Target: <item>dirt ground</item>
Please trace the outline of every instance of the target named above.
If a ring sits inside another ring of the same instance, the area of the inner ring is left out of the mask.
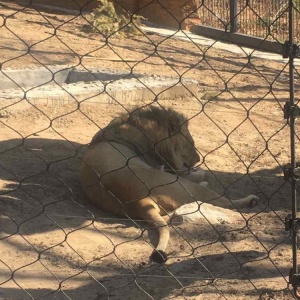
[[[86,33],[82,29],[86,23],[83,17],[43,10],[38,12],[30,8],[24,9],[7,1],[0,11],[3,21],[0,30],[1,44],[0,49],[1,69],[3,73],[12,68],[25,68],[63,66],[99,67],[135,74],[196,79],[199,84],[198,93],[188,98],[160,100],[159,96],[141,100],[140,106],[157,100],[160,105],[173,107],[190,118],[190,128],[201,157],[200,165],[206,171],[210,187],[231,197],[238,197],[255,193],[260,199],[257,208],[237,212],[223,211],[230,219],[211,224],[205,217],[193,222],[187,218],[183,224],[171,226],[171,238],[167,251],[170,258],[164,266],[148,261],[156,234],[143,223],[119,218],[105,213],[87,203],[79,182],[79,170],[86,147],[97,130],[107,124],[114,116],[137,103],[123,105],[115,98],[115,104],[90,104],[86,101],[73,100],[66,103],[38,104],[32,105],[27,99],[25,89],[23,98],[0,99],[0,237],[0,299],[179,299],[294,299],[287,286],[289,270],[292,266],[291,238],[284,228],[284,219],[291,209],[291,184],[283,180],[283,166],[290,161],[289,126],[283,118],[283,106],[289,97],[288,64],[259,58],[230,52],[148,32],[133,38],[104,37],[99,34]],[[296,96],[299,89],[299,73],[296,67]]]

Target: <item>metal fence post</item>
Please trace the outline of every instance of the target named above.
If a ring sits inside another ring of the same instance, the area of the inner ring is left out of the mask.
[[[237,32],[238,28],[237,10],[237,0],[230,0],[230,32],[234,33]]]
[[[296,167],[295,152],[295,118],[292,116],[290,119],[290,128],[291,140],[290,144],[291,146],[291,159],[292,175],[293,173],[292,180],[292,219],[295,220],[297,216],[296,189],[295,184],[296,186],[294,171]],[[294,104],[294,57],[290,54],[289,61],[289,66],[290,88],[290,104],[293,108]],[[294,41],[294,16],[293,1],[291,0],[289,2],[289,41],[291,45]],[[296,274],[298,273],[297,256],[297,236],[296,231],[294,227],[292,227],[293,252],[293,273]]]
[[[297,234],[299,230],[300,220],[297,216],[296,180],[298,179],[298,173],[299,169],[296,162],[295,125],[295,119],[300,116],[300,111],[298,105],[295,105],[294,86],[294,58],[299,58],[299,46],[294,43],[294,0],[289,0],[289,8],[288,12],[289,16],[289,40],[285,44],[286,49],[284,57],[288,54],[289,60],[289,82],[290,100],[286,104],[285,112],[289,111],[287,116],[289,120],[290,130],[290,151],[291,165],[289,178],[291,179],[292,191],[292,212],[286,219],[286,230],[291,230],[292,246],[293,266],[290,271],[289,282],[293,287],[296,298],[300,300],[300,278],[297,253],[298,247],[298,239]]]

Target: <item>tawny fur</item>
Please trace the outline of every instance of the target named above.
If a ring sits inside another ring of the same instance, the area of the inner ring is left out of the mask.
[[[214,205],[229,209],[250,206],[256,201],[257,197],[252,195],[240,200],[234,200],[234,207],[232,202],[204,186],[180,177],[176,174],[177,170],[193,167],[199,160],[199,156],[195,148],[193,139],[188,129],[188,121],[182,114],[170,109],[164,109],[151,106],[147,108],[138,109],[129,114],[124,114],[114,120],[106,127],[95,135],[85,156],[81,174],[81,181],[88,198],[103,210],[121,216],[126,216],[133,219],[143,219],[156,226],[159,234],[159,242],[154,252],[165,255],[161,259],[155,255],[156,260],[162,262],[167,258],[164,253],[169,239],[169,229],[167,223],[168,219],[176,209],[185,204],[195,201],[208,202]],[[161,166],[171,172],[161,172]]]

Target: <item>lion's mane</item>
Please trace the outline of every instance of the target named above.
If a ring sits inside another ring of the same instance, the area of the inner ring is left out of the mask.
[[[159,107],[152,106],[148,106],[144,108],[138,108],[128,113],[124,113],[110,122],[110,124],[97,133],[92,140],[91,145],[92,146],[100,142],[107,141],[119,143],[131,148],[151,166],[154,167],[164,166],[166,170],[175,170],[182,169],[184,165],[191,167],[200,159],[195,149],[193,139],[190,134],[188,128],[188,120],[183,114],[179,113],[172,109],[163,109]]]

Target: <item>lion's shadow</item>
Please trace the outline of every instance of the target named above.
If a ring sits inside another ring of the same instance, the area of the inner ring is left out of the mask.
[[[46,233],[58,229],[65,232],[86,226],[87,223],[92,222],[111,225],[114,234],[114,226],[129,228],[140,228],[142,233],[149,225],[145,222],[138,222],[133,220],[119,218],[109,213],[104,212],[88,202],[81,186],[79,178],[79,171],[87,146],[74,142],[62,140],[32,138],[23,140],[8,140],[0,143],[0,181],[2,188],[0,197],[1,211],[5,217],[1,223],[2,230],[7,236],[19,233],[26,235]],[[260,178],[258,182],[253,182],[253,179],[236,173],[232,174],[219,172],[213,172],[208,175],[208,179],[212,182],[211,187],[224,194],[230,191],[221,187],[230,182],[234,193],[241,196],[259,191],[257,186],[262,183]],[[281,209],[282,205],[281,199],[272,202],[272,207],[268,206],[268,201],[260,194],[263,204],[250,211],[257,213],[261,211]],[[196,230],[200,240],[203,235],[207,241],[212,241],[216,238],[212,235],[206,236],[204,232],[213,227],[207,221],[205,226],[197,227]],[[282,177],[276,180],[272,179],[272,183],[269,187],[269,178],[264,184],[264,193],[268,193],[267,188],[272,192],[274,185],[281,184]],[[157,235],[155,230],[149,230],[147,238],[153,246],[157,244]],[[122,231],[118,231],[117,236],[124,239]],[[189,227],[184,229],[189,236]],[[270,170],[271,173],[279,170]],[[247,213],[247,208],[242,210]]]
[[[54,218],[79,218],[81,223],[86,219],[97,219],[107,223],[116,223],[116,217],[108,213],[103,212],[86,201],[79,179],[79,171],[87,146],[78,143],[65,140],[31,138],[26,140],[16,139],[0,142],[0,179],[1,189],[0,200],[3,213],[12,218],[14,222],[8,221],[13,227],[17,228],[18,224],[44,214]],[[263,170],[249,176],[242,175],[238,173],[218,172],[212,171],[208,173],[208,180],[211,188],[222,194],[234,197],[243,197],[248,194],[258,194],[263,204],[270,204],[270,199],[265,195],[271,194],[280,186],[280,197],[284,192],[289,193],[289,185],[285,190],[282,183],[283,180],[281,176],[266,178],[259,176],[266,174],[275,174],[281,171],[279,167],[272,170]],[[282,201],[275,199],[273,194],[271,210],[282,209]],[[265,211],[271,206],[264,206]],[[123,222],[119,217],[118,222]],[[45,231],[50,230],[45,227]],[[123,223],[127,226],[128,222]],[[130,226],[135,223],[131,222]]]
[[[38,234],[47,234],[58,229],[62,231],[65,235],[58,244],[62,243],[71,232],[80,231],[87,223],[96,222],[102,223],[107,225],[116,223],[125,228],[141,226],[142,231],[148,226],[144,223],[137,223],[130,220],[124,220],[102,211],[87,202],[80,184],[79,171],[86,146],[78,143],[62,140],[32,138],[24,140],[18,139],[0,142],[0,181],[1,187],[0,202],[2,218],[1,225],[3,240],[10,247],[20,250],[28,251],[29,245],[20,244],[9,237],[20,234],[26,237]],[[101,284],[109,286],[108,290],[113,290],[116,280],[121,283],[125,280],[125,286],[129,288],[128,295],[137,295],[144,297],[145,293],[138,289],[134,294],[131,287],[137,287],[131,275],[135,272],[142,272],[140,285],[145,285],[145,292],[150,287],[152,294],[155,289],[151,287],[152,276],[148,274],[154,267],[148,264],[138,267],[134,267],[130,276],[112,275],[102,276],[99,266],[95,267],[91,264],[88,268],[93,271]],[[254,193],[253,189],[259,190],[256,182],[237,173],[233,174],[214,172],[207,177],[213,181],[212,186],[221,191],[223,185],[227,182],[233,182],[232,187],[238,190],[233,192],[245,194]],[[199,261],[194,258],[172,263],[168,268],[179,277],[191,277],[190,281],[186,282],[185,286],[195,283],[197,276],[187,276],[186,272],[202,271],[201,261],[198,269],[193,264],[199,265]],[[76,288],[71,292],[82,293],[92,288],[94,293],[101,299],[107,294],[107,290],[97,284],[93,283],[88,283],[81,288]],[[196,228],[198,240],[205,237],[207,243],[218,242],[213,240],[217,237],[206,233],[207,229],[204,225]],[[209,265],[213,271],[220,263],[221,258],[216,253],[206,257],[205,265]],[[239,273],[232,272],[221,275],[226,279],[239,278],[244,275]],[[121,230],[115,233],[115,227],[111,227],[114,232],[110,233],[121,239],[126,237]],[[175,286],[172,278],[166,291],[166,295],[172,292]],[[8,290],[8,294],[20,295],[24,291],[17,289]],[[152,243],[156,244],[156,236],[152,233],[146,239],[150,238]],[[117,272],[121,274],[131,269],[117,267]],[[77,268],[73,261],[66,259],[66,263],[73,268]],[[255,266],[255,276],[257,279],[260,275],[259,267]],[[32,294],[43,292],[48,293],[47,289],[38,291],[32,288]],[[258,258],[251,252],[248,256],[254,260]],[[57,259],[56,254],[47,255],[53,260]],[[184,229],[189,234],[188,224]],[[233,254],[224,254],[226,259]],[[270,190],[277,183],[273,181]],[[243,265],[237,263],[237,270]],[[278,168],[269,172],[279,172]],[[242,251],[239,255],[247,255]],[[195,238],[195,232],[192,232],[193,238]],[[114,293],[121,292],[121,288]],[[205,277],[202,273],[199,278]],[[157,280],[152,284],[157,285]],[[190,264],[194,266],[189,269]],[[181,249],[177,249],[179,254]]]
[[[291,292],[287,289],[279,291],[274,289],[272,285],[267,284],[259,290],[253,286],[253,281],[263,279],[271,281],[281,275],[274,265],[265,265],[260,262],[266,254],[255,251],[239,251],[231,253],[226,253],[222,255],[211,254],[203,258],[201,263],[198,258],[192,258],[182,261],[177,261],[170,265],[163,265],[137,266],[131,269],[126,268],[126,266],[113,266],[108,270],[100,263],[96,266],[91,265],[86,266],[89,276],[83,277],[80,271],[73,277],[63,279],[67,282],[70,281],[67,289],[61,287],[58,282],[53,281],[53,289],[43,287],[39,288],[29,288],[25,290],[13,287],[8,288],[4,287],[1,293],[13,299],[27,299],[28,293],[32,298],[53,299],[62,300],[68,298],[73,299],[79,294],[81,298],[88,299],[122,299],[126,300],[137,299],[143,300],[149,299],[149,294],[152,299],[162,299],[175,295],[180,298],[190,297],[194,298],[200,295],[206,295],[210,297],[220,295],[238,297],[244,298],[245,294],[259,296],[277,292],[281,295],[291,296]],[[216,262],[220,264],[220,261],[229,261],[229,268],[221,269],[217,271],[210,270],[207,266],[202,263],[208,263],[209,267],[215,266]],[[84,284],[76,287],[72,287],[72,279],[83,281]],[[236,258],[244,257],[243,263],[237,262]],[[281,272],[288,274],[289,270],[284,267]],[[50,280],[48,275],[44,280]]]

